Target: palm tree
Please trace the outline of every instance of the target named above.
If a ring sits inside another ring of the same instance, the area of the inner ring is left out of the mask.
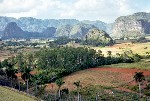
[[[32,76],[30,73],[31,72],[31,68],[30,67],[26,67],[28,68],[25,68],[21,76],[22,79],[26,82],[27,88],[27,93],[29,93],[29,81]]]
[[[37,94],[38,90],[38,85],[40,84],[44,84],[40,82],[42,81],[40,76],[42,75],[33,75],[32,80],[33,83],[34,81],[35,85],[35,94]]]
[[[144,77],[143,72],[135,72],[134,78],[136,82],[137,82],[139,86],[139,90],[140,96],[141,98],[141,83],[144,79],[145,81],[145,75]]]
[[[79,90],[81,86],[80,81],[77,81],[73,83],[77,88],[78,97],[78,101],[80,101],[80,97]]]
[[[1,64],[2,66],[5,70],[6,81],[8,79],[7,75],[6,70],[8,67],[8,63],[9,65],[8,60],[9,59],[5,59],[4,62],[3,60]]]
[[[23,57],[24,59],[24,55],[21,53],[20,53],[16,56],[16,60],[18,68],[18,72],[21,72],[23,68],[24,62]]]
[[[11,87],[13,87],[13,83],[12,85],[13,81],[13,79],[16,79],[18,77],[14,74],[17,73],[17,70],[13,68],[14,64],[7,63],[9,64],[7,64],[6,73],[7,77],[11,80]]]
[[[61,94],[60,90],[61,86],[66,82],[62,82],[64,81],[60,78],[61,79],[58,79],[54,82],[56,83],[58,87],[58,91],[59,95],[58,94],[59,100],[61,98]]]
[[[0,60],[0,70],[2,68],[2,64]]]

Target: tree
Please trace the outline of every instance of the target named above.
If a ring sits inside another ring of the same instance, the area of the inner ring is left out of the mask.
[[[0,60],[0,68],[2,68],[2,64]]]
[[[54,44],[60,45],[64,45],[70,42],[71,40],[69,37],[63,36],[61,37],[60,37],[55,40],[54,39]]]
[[[107,51],[107,55],[110,56],[112,55],[112,51]]]
[[[86,34],[85,39],[86,46],[88,43],[88,36]]]
[[[38,89],[39,86],[37,85],[41,85],[41,89],[42,87],[42,86],[44,83],[44,79],[42,78],[45,78],[45,75],[44,75],[40,73],[40,74],[33,75],[32,80],[32,82],[35,86],[35,95],[39,95],[37,93],[39,92]]]
[[[25,62],[27,63],[29,67],[33,68],[34,67],[33,63],[34,64],[35,59],[33,54],[29,53],[30,54],[25,54],[27,55],[23,58],[25,58]]]
[[[80,81],[77,81],[73,83],[77,88],[78,97],[78,101],[80,101],[80,97],[79,90],[81,86],[80,83]]]
[[[36,46],[38,45],[38,43],[32,43],[31,45],[34,49],[35,47]]]
[[[3,68],[2,63],[0,60],[0,75],[5,75],[5,71],[1,68]]]
[[[30,74],[31,70],[31,68],[30,67],[26,67],[24,70],[22,75],[21,76],[22,79],[26,82],[27,88],[27,93],[29,93],[29,80],[30,80],[32,75]]]
[[[8,64],[8,59],[4,59],[6,60],[2,61],[2,64],[1,62],[2,67],[6,69],[7,71],[8,66],[9,62]],[[6,71],[5,72],[6,76],[5,74],[6,77],[6,81],[8,79]]]
[[[16,57],[17,67],[18,65],[18,71],[21,72],[23,68],[24,60],[23,62],[24,55],[21,53],[19,53]]]
[[[112,58],[112,51],[107,51],[107,57],[105,59],[105,64],[108,65],[112,64],[113,63]]]
[[[4,62],[3,60],[1,64],[3,68],[5,67],[6,68],[8,63],[8,59],[5,59]]]
[[[13,87],[13,83],[12,85],[13,81],[13,79],[17,79],[17,76],[14,74],[18,72],[16,71],[18,70],[14,69],[13,65],[14,67],[14,64],[9,64],[11,63],[7,64],[6,72],[7,76],[11,81],[11,87]]]
[[[58,96],[60,100],[61,97],[61,91],[60,90],[61,86],[66,82],[62,82],[64,81],[60,78],[61,79],[57,79],[55,82],[58,87],[58,91],[59,95]]]
[[[143,72],[135,72],[134,78],[136,82],[137,82],[139,86],[139,90],[140,96],[141,98],[141,83],[144,79],[145,81],[145,75],[144,77]]]

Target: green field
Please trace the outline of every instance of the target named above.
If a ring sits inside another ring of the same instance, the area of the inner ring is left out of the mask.
[[[147,60],[141,60],[140,62],[130,63],[124,63],[114,64],[102,66],[103,67],[109,67],[122,68],[130,68],[143,69],[150,70],[150,62]]]
[[[23,94],[19,93],[16,92],[7,88],[5,88],[1,86],[0,87],[0,101],[37,101]]]

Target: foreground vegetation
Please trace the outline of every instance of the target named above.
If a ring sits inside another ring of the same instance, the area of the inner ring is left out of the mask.
[[[26,95],[27,94],[20,93],[16,91],[16,92],[7,88],[5,88],[1,86],[0,87],[0,101],[37,101],[32,98]]]
[[[141,99],[139,95],[135,93],[122,91],[113,89],[108,87],[98,86],[87,86],[89,87],[85,87],[81,89],[80,90],[80,99],[78,100],[77,95],[77,91],[70,92],[69,94],[68,94],[64,92],[63,93],[63,97],[62,95],[61,101],[67,101],[65,100],[71,101],[148,101],[150,98],[145,96],[144,95]],[[50,94],[46,96],[45,95],[43,99],[46,101],[55,100],[55,95],[52,95]]]

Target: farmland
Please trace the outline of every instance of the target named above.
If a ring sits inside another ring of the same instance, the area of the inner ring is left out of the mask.
[[[125,52],[126,51],[132,50],[133,53],[136,53],[140,55],[144,55],[147,53],[145,52],[150,52],[150,42],[146,42],[148,43],[127,43],[115,44],[111,46],[107,46],[103,47],[102,46],[96,47],[86,45],[82,45],[73,43],[66,44],[69,46],[76,47],[89,47],[96,50],[101,50],[104,55],[107,56],[107,51],[111,51],[112,53],[112,55],[116,55],[116,53],[120,53],[121,54]]]
[[[144,55],[147,53],[145,52],[150,52],[150,42],[146,42],[148,43],[128,43],[116,44],[112,46],[100,47],[101,48],[97,47],[92,47],[93,49],[100,50],[104,53],[105,56],[107,52],[108,51],[112,51],[112,55],[116,55],[116,53],[123,53],[125,51],[132,50],[134,54],[135,53],[136,53],[140,55]]]
[[[65,84],[61,87],[63,88],[67,88],[71,90],[75,90],[76,88],[73,84],[74,81],[81,81],[82,87],[85,87],[91,85],[98,85],[110,87],[117,87],[123,84],[125,84],[133,80],[133,75],[134,77],[135,72],[140,72],[138,71],[144,72],[145,77],[146,76],[150,76],[150,71],[144,70],[135,69],[121,68],[115,68],[105,67],[102,67],[98,68],[92,68],[76,72],[69,75],[63,78],[65,82]],[[49,88],[51,88],[50,86],[49,84]]]
[[[103,66],[105,67],[93,68],[91,68],[73,73],[63,78],[63,81],[66,83],[62,85],[61,89],[63,89],[68,88],[70,92],[72,92],[76,91],[77,88],[76,87],[73,83],[76,81],[80,81],[81,85],[80,92],[83,98],[86,97],[86,99],[88,99],[88,97],[94,96],[93,97],[97,96],[98,91],[101,96],[100,95],[100,99],[107,99],[112,100],[112,101],[125,99],[126,101],[137,100],[138,100],[138,93],[130,89],[128,89],[136,85],[137,84],[134,80],[133,77],[136,71],[137,72],[143,72],[146,77],[149,77],[150,75],[150,70],[138,69],[125,68],[107,67]],[[46,90],[48,92],[51,94],[52,93],[56,93],[58,87],[53,83],[47,85]],[[144,96],[141,100],[143,101],[145,97]],[[113,95],[112,96],[112,91],[115,94]],[[88,95],[89,93],[89,96],[87,96]],[[149,99],[148,97],[147,99]],[[94,101],[93,99],[92,101]]]
[[[134,69],[132,68],[141,69],[150,70],[150,64],[149,60],[141,60],[140,62],[130,63],[122,63],[109,65],[105,65],[105,67],[112,67],[121,68],[125,68]]]
[[[29,49],[28,47],[26,48],[17,49],[17,52],[14,52],[13,49],[15,48],[8,48],[0,50],[0,61],[3,61],[5,59],[16,56],[17,54],[21,52],[25,54],[28,53],[32,53],[39,50],[39,49],[34,48],[30,47]]]

